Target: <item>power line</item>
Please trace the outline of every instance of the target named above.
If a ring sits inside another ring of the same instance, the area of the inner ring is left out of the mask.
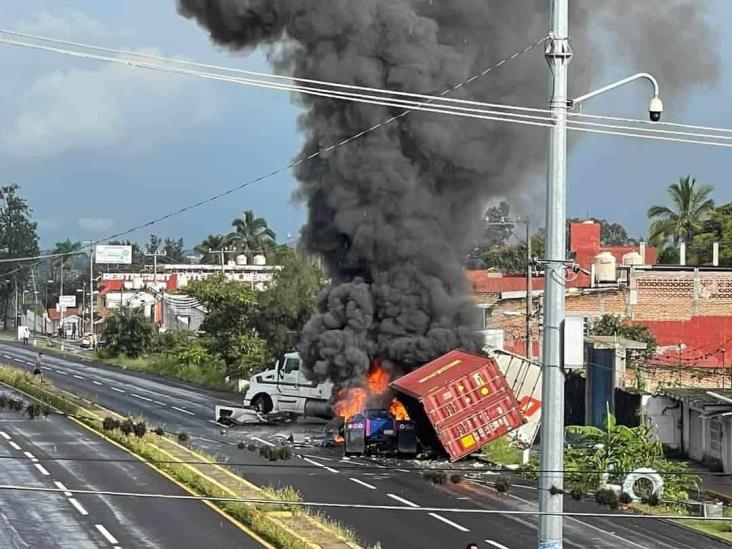
[[[473,515],[496,515],[529,516],[555,515],[582,518],[598,518],[619,519],[721,521],[728,522],[732,521],[732,517],[717,518],[713,517],[701,517],[677,515],[649,515],[614,513],[565,512],[557,513],[545,513],[537,511],[452,508],[442,507],[421,507],[348,503],[340,503],[305,501],[294,501],[254,498],[224,497],[197,495],[149,493],[102,490],[77,489],[65,487],[58,488],[5,484],[0,484],[0,490],[42,493],[64,493],[69,492],[73,494],[173,500],[185,500],[239,503],[261,505],[303,507],[355,509],[418,512],[437,512]]]

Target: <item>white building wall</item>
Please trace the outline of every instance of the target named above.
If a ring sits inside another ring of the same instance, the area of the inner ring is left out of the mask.
[[[653,397],[649,395],[644,395],[641,401],[641,405],[643,413],[651,422],[659,441],[663,444],[671,448],[678,449],[681,447],[681,440],[682,432],[679,426],[682,413],[682,407],[680,402],[668,397]]]

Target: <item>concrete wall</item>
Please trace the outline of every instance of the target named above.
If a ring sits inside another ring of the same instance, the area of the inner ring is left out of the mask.
[[[661,443],[671,448],[680,449],[682,440],[682,431],[680,427],[680,422],[682,414],[682,406],[680,402],[670,398],[661,396],[655,397],[648,395],[643,395],[641,402],[642,410],[645,416],[650,419],[658,438]],[[686,424],[684,427],[688,428]]]

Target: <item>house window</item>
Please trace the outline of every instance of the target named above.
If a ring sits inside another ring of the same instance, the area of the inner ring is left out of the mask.
[[[715,416],[711,418],[710,425],[710,450],[718,455],[721,455],[722,449],[722,440],[723,426],[720,418]]]

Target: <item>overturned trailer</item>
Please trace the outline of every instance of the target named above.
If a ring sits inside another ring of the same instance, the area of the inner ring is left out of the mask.
[[[499,437],[522,426],[526,421],[514,394],[495,360],[487,356],[454,350],[391,382],[390,386],[404,405],[416,427],[418,436],[424,445],[443,449],[451,461],[457,461],[475,452],[485,445]]]

